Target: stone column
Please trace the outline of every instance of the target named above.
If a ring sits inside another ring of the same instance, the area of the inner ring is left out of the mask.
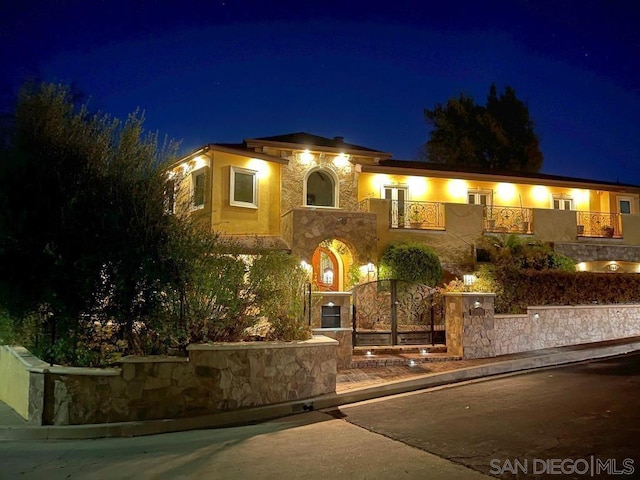
[[[495,357],[494,334],[494,313],[495,293],[475,293],[461,292],[445,294],[445,313],[447,354],[459,356],[466,359]]]

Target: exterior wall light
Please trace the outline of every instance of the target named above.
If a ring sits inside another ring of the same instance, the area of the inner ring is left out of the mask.
[[[340,168],[344,168],[348,166],[349,164],[348,156],[343,153],[340,153],[339,155],[334,158],[333,163],[336,167]]]
[[[299,155],[299,159],[301,164],[307,166],[305,165],[309,165],[314,161],[314,157],[313,155],[309,150],[306,150],[300,154]]]
[[[539,318],[539,313],[534,313],[533,318],[536,320],[540,319]]]
[[[482,304],[481,303],[479,300],[476,300],[473,305],[476,309],[480,308]]]
[[[463,284],[466,286],[472,286],[475,282],[477,279],[475,275],[471,274],[466,274],[464,275],[463,276]]]

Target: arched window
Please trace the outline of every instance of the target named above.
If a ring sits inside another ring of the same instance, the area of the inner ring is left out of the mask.
[[[305,201],[307,206],[314,206],[337,207],[336,179],[328,171],[322,170],[315,170],[308,175],[306,180]]]

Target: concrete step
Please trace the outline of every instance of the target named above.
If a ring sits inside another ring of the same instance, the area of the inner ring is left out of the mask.
[[[460,356],[446,354],[446,348],[444,352],[427,352],[421,353],[411,352],[390,354],[388,353],[373,353],[362,355],[355,355],[352,357],[351,368],[358,369],[374,368],[379,367],[402,366],[414,366],[420,364],[434,362],[440,362],[461,360]]]
[[[415,354],[436,353],[446,353],[447,349],[445,344],[438,344],[432,345],[407,345],[385,346],[358,346],[354,347],[353,354],[355,356],[386,355]]]

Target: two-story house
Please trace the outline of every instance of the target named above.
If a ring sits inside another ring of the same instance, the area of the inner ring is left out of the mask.
[[[427,243],[440,256],[444,269],[458,276],[473,271],[477,258],[477,240],[486,234],[517,233],[548,242],[558,251],[574,259],[579,270],[606,272],[640,272],[640,186],[539,174],[492,173],[412,161],[393,160],[391,154],[345,142],[342,137],[328,138],[302,133],[243,140],[237,144],[211,143],[179,160],[169,172],[176,183],[172,204],[185,206],[209,228],[234,239],[250,252],[260,247],[288,250],[308,264],[319,290],[348,291],[356,277],[374,278],[378,257],[388,244],[407,240]]]

